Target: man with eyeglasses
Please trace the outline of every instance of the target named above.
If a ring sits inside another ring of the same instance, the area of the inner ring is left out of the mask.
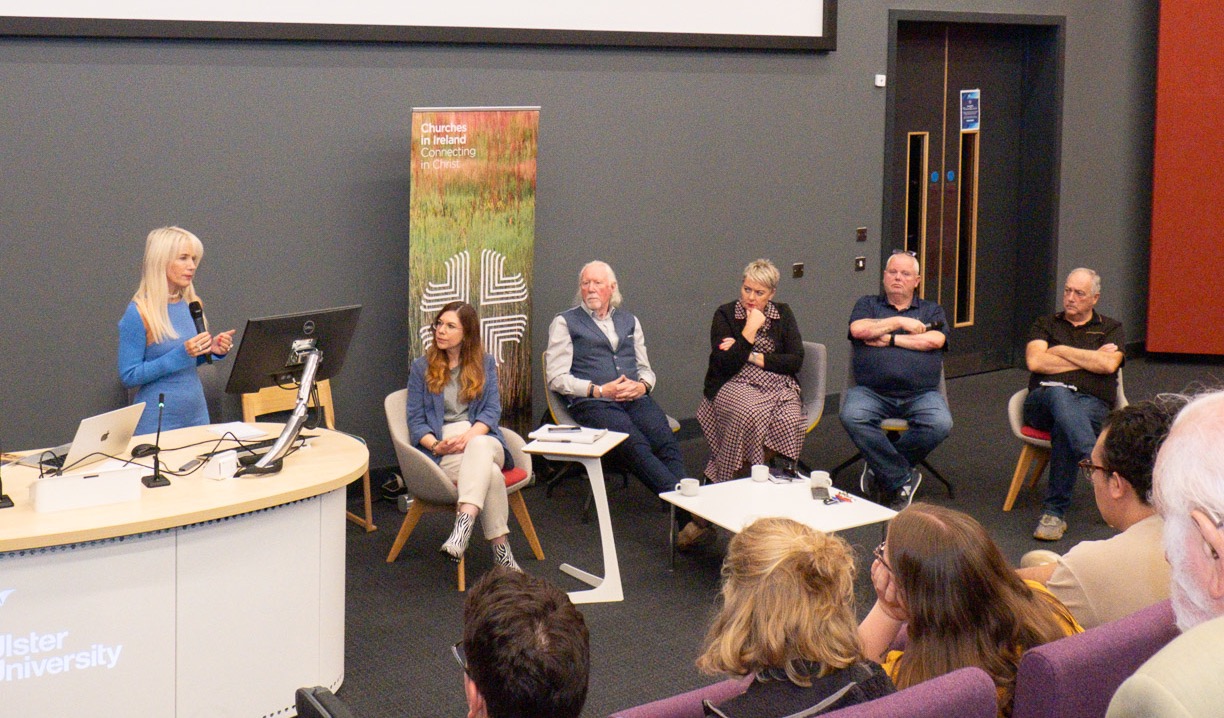
[[[844,391],[840,412],[841,422],[866,461],[860,487],[871,499],[898,511],[909,505],[923,478],[916,467],[950,432],[953,421],[946,401],[939,389],[942,372],[942,353],[947,350],[946,317],[940,304],[916,296],[921,280],[919,261],[913,252],[897,251],[890,256],[883,274],[883,292],[859,298],[850,316],[849,335],[852,345],[852,366],[855,385]],[[909,428],[893,441],[889,438],[881,423],[888,419],[905,419]]]
[[[1224,663],[1224,503],[1224,391],[1217,391],[1196,397],[1178,414],[1157,458],[1154,474],[1155,507],[1165,521],[1163,543],[1172,571],[1172,606],[1181,635],[1162,648],[1119,688],[1109,706],[1108,718],[1196,717],[1219,716],[1224,702],[1224,683],[1220,679],[1220,668]]]
[[[1161,542],[1163,521],[1151,503],[1152,474],[1157,452],[1178,409],[1186,402],[1178,396],[1162,396],[1156,400],[1139,402],[1110,412],[1089,458],[1080,462],[1080,469],[1093,488],[1096,505],[1105,522],[1122,533],[1105,540],[1081,542],[1053,562],[1017,570],[1021,577],[1043,583],[1071,612],[1085,630],[1115,620],[1170,597],[1170,571]],[[1043,550],[1026,555],[1023,565],[1035,554],[1051,554]]]
[[[1023,407],[1025,425],[1050,434],[1051,449],[1048,486],[1041,517],[1033,535],[1038,540],[1056,541],[1062,538],[1068,527],[1064,517],[1070,505],[1078,463],[1090,455],[1104,419],[1115,402],[1119,370],[1124,362],[1124,334],[1120,322],[1095,312],[1101,289],[1100,276],[1091,269],[1077,268],[1068,275],[1063,291],[1062,312],[1038,317],[1030,327],[1025,363],[1030,371],[1029,392]]]
[[[464,672],[464,686],[469,709],[468,718],[513,718],[533,716],[556,718],[578,718],[587,697],[589,670],[589,633],[583,617],[564,592],[542,578],[496,566],[471,588],[464,604],[464,638],[451,649]]]

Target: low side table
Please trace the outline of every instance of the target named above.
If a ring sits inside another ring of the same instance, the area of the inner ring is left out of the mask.
[[[582,464],[587,472],[596,509],[601,541],[604,570],[605,574],[602,578],[568,564],[560,564],[561,571],[593,587],[592,589],[570,592],[569,597],[575,604],[623,601],[623,593],[601,462],[601,457],[625,440],[628,434],[609,431],[603,437],[591,444],[533,440],[522,449],[528,453],[556,461],[573,461]]]

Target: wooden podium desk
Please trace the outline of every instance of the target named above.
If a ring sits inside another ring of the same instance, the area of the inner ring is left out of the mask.
[[[215,481],[201,470],[186,477],[169,476],[171,486],[142,490],[139,501],[45,513],[35,513],[28,494],[38,469],[9,464],[3,468],[4,489],[16,506],[0,511],[0,689],[7,715],[211,716],[292,716],[293,691],[302,685],[340,686],[344,671],[345,486],[365,473],[369,454],[363,443],[345,434],[319,429],[309,445],[286,458],[280,474]],[[175,469],[213,446],[172,449],[217,436],[202,426],[162,433],[163,466]],[[259,424],[272,437],[282,429],[280,424]],[[132,444],[153,441],[145,435]]]

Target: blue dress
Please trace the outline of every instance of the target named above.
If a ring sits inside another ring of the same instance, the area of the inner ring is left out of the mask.
[[[168,316],[179,337],[152,344],[146,344],[146,329],[135,303],[131,301],[119,323],[118,370],[121,381],[126,388],[138,388],[133,404],[144,401],[146,405],[135,434],[151,434],[157,430],[158,414],[158,394],[165,394],[162,431],[210,423],[207,405],[196,367],[206,359],[189,356],[183,343],[197,333],[186,302],[168,303]]]

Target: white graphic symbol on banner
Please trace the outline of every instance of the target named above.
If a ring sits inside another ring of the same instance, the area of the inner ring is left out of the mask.
[[[470,260],[468,250],[463,250],[445,261],[447,276],[444,282],[429,282],[423,294],[420,309],[426,318],[419,332],[424,348],[432,345],[432,326],[428,323],[434,312],[452,301],[469,302],[469,274]],[[481,254],[480,307],[501,304],[508,304],[526,301],[529,293],[522,273],[511,275],[505,275],[505,256],[496,250],[484,249]],[[528,318],[523,314],[481,318],[481,338],[486,351],[493,355],[499,364],[504,362],[503,350],[506,344],[519,344],[525,334]]]
[[[483,249],[481,259],[481,305],[501,304],[512,303],[526,300],[528,295],[526,284],[521,273],[510,276],[505,275],[504,270],[505,256],[493,250]]]
[[[11,594],[16,590],[14,589],[7,589],[0,592],[0,606],[3,606],[6,601]]]

